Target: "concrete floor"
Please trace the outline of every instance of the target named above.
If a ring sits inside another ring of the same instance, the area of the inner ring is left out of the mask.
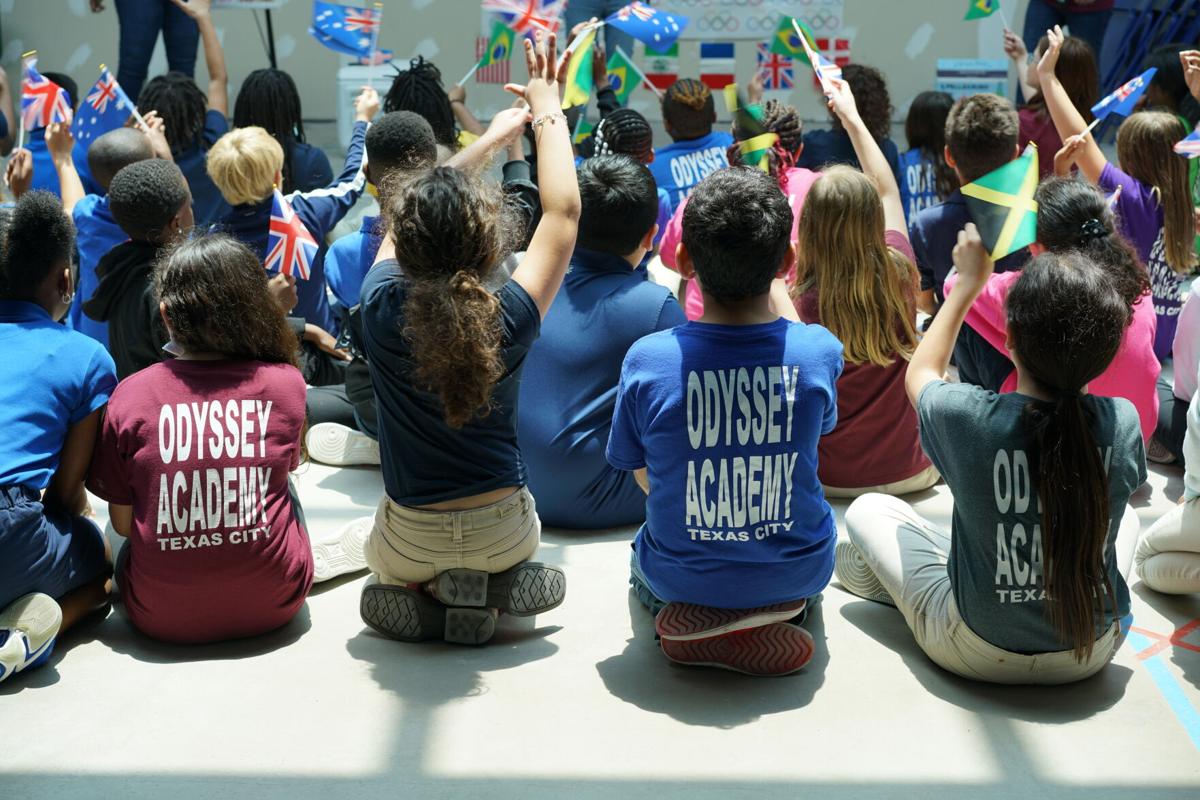
[[[115,612],[64,637],[51,665],[0,686],[0,717],[8,723],[0,750],[0,798],[315,798],[365,796],[609,797],[1000,798],[1195,798],[1200,796],[1200,738],[1195,723],[1200,703],[1200,653],[1178,645],[1143,661],[1128,643],[1112,665],[1091,681],[1060,688],[1003,688],[974,684],[941,672],[919,651],[897,612],[829,587],[808,625],[820,647],[814,660],[800,675],[757,680],[721,671],[678,667],[664,660],[653,641],[651,620],[627,591],[627,554],[633,528],[592,534],[547,530],[539,557],[568,570],[568,597],[564,606],[533,621],[504,620],[494,642],[478,650],[439,644],[407,645],[382,639],[363,627],[356,609],[363,574],[319,586],[293,624],[259,640],[187,649],[143,639]],[[296,476],[310,524],[317,536],[371,510],[383,491],[378,471],[307,465]],[[1200,597],[1165,598],[1134,586],[1135,626],[1164,636],[1200,616]],[[1180,474],[1159,469],[1135,498],[1144,526],[1170,506],[1182,490]],[[948,525],[950,495],[943,486],[917,497],[921,512]]]

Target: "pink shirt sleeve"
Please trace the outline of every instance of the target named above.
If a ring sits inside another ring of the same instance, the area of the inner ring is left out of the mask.
[[[992,275],[988,280],[983,291],[976,299],[968,311],[964,321],[1002,354],[1009,355],[1005,343],[1007,339],[1005,301],[1010,287],[1020,275],[1020,272],[1007,272]],[[949,297],[957,281],[957,273],[952,273],[946,280],[944,285],[945,295]]]

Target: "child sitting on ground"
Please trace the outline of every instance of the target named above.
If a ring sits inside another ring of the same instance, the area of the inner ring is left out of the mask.
[[[937,665],[968,679],[1010,684],[1059,684],[1085,679],[1109,663],[1123,639],[1121,621],[1131,609],[1126,581],[1139,522],[1127,500],[1146,478],[1145,456],[1136,413],[1129,401],[1088,395],[1087,384],[1106,369],[1120,346],[1130,315],[1129,305],[1102,266],[1078,252],[1044,253],[1025,267],[1007,295],[1006,311],[1018,379],[1017,393],[998,395],[976,387],[943,380],[962,319],[992,273],[992,263],[973,224],[964,229],[953,254],[959,282],[917,348],[906,375],[906,392],[918,412],[923,446],[954,494],[951,534],[931,524],[900,499],[876,494],[859,497],[845,514],[849,540],[838,544],[837,578],[853,594],[897,606],[924,651]]]
[[[905,123],[905,132],[909,150],[900,155],[900,189],[902,207],[907,221],[912,219],[922,210],[944,201],[958,186],[957,177],[945,158],[945,124],[954,100],[945,92],[926,91],[918,94],[911,104]]]
[[[208,153],[207,170],[224,198],[234,208],[214,226],[215,230],[230,234],[249,246],[262,259],[266,259],[274,191],[281,184],[284,154],[278,142],[261,127],[236,129],[220,138]],[[285,197],[298,218],[320,247],[311,262],[309,277],[297,283],[299,300],[293,314],[331,334],[336,334],[339,328],[328,302],[324,266],[327,235],[356,202],[364,189],[367,178],[361,170],[366,129],[379,108],[378,95],[372,88],[365,88],[355,101],[355,124],[342,172],[330,186],[313,192],[296,192]]]
[[[684,278],[699,277],[705,297],[705,314],[698,320],[643,338],[631,347],[622,369],[607,456],[612,466],[633,472],[647,494],[647,518],[634,543],[630,578],[640,600],[654,613],[664,655],[678,663],[714,665],[751,674],[785,674],[801,669],[813,655],[813,640],[805,630],[786,621],[803,613],[807,599],[818,595],[831,577],[836,525],[817,478],[817,441],[837,424],[836,382],[842,368],[841,345],[824,327],[789,322],[773,310],[770,297],[774,283],[788,274],[797,256],[791,237],[793,214],[775,179],[755,169],[739,167],[715,172],[695,189],[685,208],[678,266]]]
[[[655,183],[648,170],[628,156],[597,155],[584,161],[578,170],[582,207],[578,239],[564,283],[542,324],[541,335],[529,352],[520,391],[518,441],[529,472],[529,483],[543,523],[564,528],[599,529],[640,522],[645,518],[645,496],[630,472],[612,468],[603,457],[612,423],[616,389],[626,351],[641,337],[686,322],[681,308],[666,288],[647,281],[635,271],[654,240],[658,207]]]
[[[282,313],[268,293],[266,276],[254,254],[226,236],[205,236],[182,245],[165,258],[155,272],[154,285],[176,357],[142,371],[117,387],[107,408],[88,479],[88,489],[108,503],[112,528],[128,540],[119,555],[116,579],[129,621],[151,638],[180,643],[203,643],[259,635],[289,622],[303,604],[314,576],[313,556],[297,499],[289,491],[289,472],[298,468],[304,415],[304,381],[295,366],[295,342]],[[358,565],[362,565],[362,538],[358,538]]]
[[[0,439],[0,682],[43,663],[49,656],[58,633],[107,603],[106,584],[111,570],[102,533],[85,515],[87,506],[84,482],[103,408],[117,382],[113,361],[100,344],[57,323],[70,307],[74,290],[70,267],[73,244],[71,223],[52,194],[30,191],[0,217],[0,341],[6,355],[0,389],[0,417],[5,433]]]
[[[713,131],[716,120],[715,104],[710,89],[698,80],[688,78],[677,81],[666,92],[661,103],[664,128],[674,143],[658,149],[649,167],[658,187],[668,191],[673,208],[677,208],[695,186],[710,174],[726,166],[725,154],[732,142],[732,137],[724,131]]]
[[[235,128],[262,127],[278,141],[284,153],[280,191],[285,194],[312,191],[329,185],[333,179],[332,167],[324,151],[306,142],[300,97],[295,82],[287,72],[272,68],[256,70],[247,75],[240,88],[234,106],[233,120]]]
[[[153,270],[162,254],[189,235],[193,226],[191,198],[186,181],[179,168],[170,161],[152,159],[134,163],[120,170],[110,182],[108,198],[111,214],[129,240],[116,246],[100,260],[96,270],[99,283],[92,297],[83,302],[83,311],[90,319],[106,325],[109,349],[116,363],[118,377],[123,380],[134,373],[169,357],[163,348],[170,339],[159,314],[159,302],[153,287]]]

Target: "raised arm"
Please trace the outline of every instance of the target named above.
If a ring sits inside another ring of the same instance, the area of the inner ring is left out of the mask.
[[[462,86],[453,86],[447,92],[452,112],[459,126],[464,130],[479,137],[485,132],[485,128],[466,105],[466,89]]]
[[[547,313],[564,277],[576,241],[581,204],[575,168],[571,135],[562,112],[559,85],[565,78],[570,53],[565,54],[560,64],[556,59],[556,37],[552,34],[544,38],[539,33],[537,47],[527,41],[525,50],[531,81],[524,87],[510,85],[506,88],[523,97],[531,108],[538,159],[539,187],[543,214],[524,258],[513,274],[513,279],[531,295],[543,317]]]
[[[49,151],[60,183],[60,195],[65,213],[70,217],[76,204],[84,198],[85,192],[80,178],[73,162],[72,153],[75,141],[68,123],[54,123],[47,128],[45,139]]]
[[[1088,126],[1074,105],[1055,73],[1055,69],[1064,38],[1061,27],[1056,27],[1047,32],[1049,43],[1037,67],[1042,95],[1060,138],[1065,142],[1072,136],[1084,134]],[[1090,182],[1098,183],[1107,161],[1094,138],[1088,135],[1084,144],[1076,153],[1075,163]]]
[[[525,128],[531,118],[529,111],[523,107],[514,107],[503,110],[494,116],[489,126],[478,139],[456,153],[444,165],[467,172],[474,172],[489,168],[497,151],[510,148],[509,159],[518,151],[512,149],[515,144],[518,148]],[[523,159],[523,152],[519,157]]]
[[[1037,90],[1028,80],[1029,70],[1028,51],[1022,38],[1007,28],[1004,31],[1004,38],[1003,45],[1005,52],[1013,63],[1019,87],[1023,96],[1027,101],[1036,94]]]
[[[200,33],[209,80],[207,95],[209,108],[228,117],[228,77],[224,53],[211,18],[211,0],[170,0],[197,23]]]
[[[886,229],[900,232],[907,236],[907,226],[900,193],[893,170],[875,139],[867,129],[858,112],[852,91],[845,81],[835,80],[834,89],[828,99],[828,106],[838,117],[849,136],[864,173],[875,182],[882,202]]]
[[[959,277],[954,291],[948,296],[919,344],[908,365],[905,380],[906,393],[915,408],[921,391],[928,383],[944,379],[957,338],[967,312],[976,298],[983,290],[995,267],[985,248],[974,224],[968,223],[960,233],[952,255]]]

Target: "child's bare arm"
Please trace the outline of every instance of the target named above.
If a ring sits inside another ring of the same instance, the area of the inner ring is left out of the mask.
[[[864,173],[876,183],[883,207],[886,229],[899,231],[907,235],[907,228],[900,192],[893,172],[878,143],[867,129],[858,112],[853,94],[848,84],[840,80],[834,82],[834,90],[828,99],[829,108],[837,115],[849,136]]]
[[[102,415],[103,409],[98,409],[69,428],[60,457],[58,468],[43,496],[44,505],[78,515],[86,509],[87,501],[84,484],[91,461]]]
[[[1055,73],[1055,69],[1064,38],[1061,27],[1057,26],[1048,32],[1049,44],[1037,66],[1043,97],[1060,138],[1065,142],[1071,137],[1085,133],[1088,126],[1072,102]],[[1093,183],[1097,183],[1108,162],[1092,136],[1088,135],[1082,149],[1078,152],[1075,161],[1081,172]]]

